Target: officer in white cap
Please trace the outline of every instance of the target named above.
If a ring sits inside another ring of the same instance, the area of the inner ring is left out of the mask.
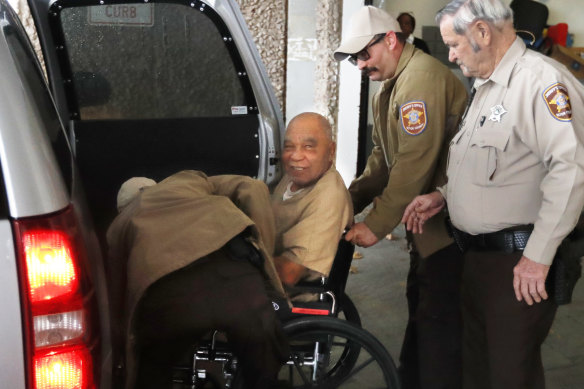
[[[345,238],[363,247],[371,246],[390,233],[400,222],[405,208],[415,196],[435,190],[436,186],[444,184],[448,144],[455,133],[466,104],[467,94],[463,85],[451,71],[437,60],[406,42],[398,22],[386,12],[374,7],[362,7],[352,18],[350,28],[333,56],[339,61],[347,58],[371,79],[383,82],[372,103],[374,121],[373,132],[374,147],[363,173],[349,187],[356,213],[373,201],[373,207],[362,223],[355,223]],[[437,219],[426,225],[422,235],[408,237],[411,259],[407,285],[409,320],[400,357],[400,372],[404,388],[461,388],[461,332],[459,291],[462,259],[460,253],[447,233],[443,219]]]

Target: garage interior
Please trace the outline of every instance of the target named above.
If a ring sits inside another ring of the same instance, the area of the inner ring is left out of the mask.
[[[337,165],[347,185],[364,165],[364,157],[368,154],[367,135],[370,131],[371,121],[368,103],[377,86],[362,79],[358,71],[346,63],[337,64],[330,54],[339,44],[342,34],[342,27],[352,12],[362,5],[364,1],[314,0],[238,0],[264,62],[287,122],[296,113],[311,109],[328,117],[337,133],[338,146]],[[357,249],[364,257],[354,261],[346,292],[355,303],[360,313],[363,325],[383,343],[397,363],[407,319],[405,285],[409,262],[403,226],[394,231],[392,240],[384,240],[369,249]],[[581,389],[584,384],[584,280],[576,285],[572,304],[560,307],[550,333],[543,347],[543,355],[547,389]],[[445,57],[431,17],[447,0],[390,1],[379,0],[364,2],[381,7],[395,15],[402,11],[414,11],[419,22],[414,35],[429,41],[438,57]],[[549,24],[564,22],[569,23],[574,46],[584,46],[584,27],[580,22],[584,17],[584,11],[579,0],[542,0],[550,9]],[[25,7],[26,0],[17,0],[17,6],[34,41],[35,34]],[[297,75],[308,71],[312,81],[308,92]],[[290,25],[292,15],[298,23],[305,23],[312,26],[309,36],[293,35],[308,30],[299,24]],[[310,96],[294,94],[302,90]],[[308,106],[297,102],[308,101]]]

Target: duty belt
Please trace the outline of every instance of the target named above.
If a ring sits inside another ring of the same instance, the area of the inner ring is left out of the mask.
[[[447,223],[448,230],[459,248],[463,253],[472,248],[477,251],[502,251],[508,253],[524,250],[534,225],[528,225],[517,227],[512,229],[483,234],[473,235],[469,234],[458,229],[452,225],[448,218]]]

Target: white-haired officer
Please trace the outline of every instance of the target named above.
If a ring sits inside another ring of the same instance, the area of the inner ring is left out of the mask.
[[[465,248],[462,299],[464,329],[463,344],[464,387],[468,388],[513,389],[525,388],[540,389],[545,385],[540,348],[552,324],[557,306],[545,283],[558,246],[574,227],[584,204],[584,148],[581,142],[584,127],[584,90],[578,81],[559,63],[527,48],[513,28],[512,10],[500,0],[454,0],[439,11],[436,18],[444,41],[450,50],[449,60],[458,64],[466,76],[475,77],[474,95],[461,129],[451,143],[448,170],[448,184],[437,192],[415,199],[403,215],[408,227],[415,232],[423,229],[424,222],[447,203],[455,235]]]

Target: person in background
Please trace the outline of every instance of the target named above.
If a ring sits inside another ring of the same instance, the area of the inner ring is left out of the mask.
[[[347,58],[372,80],[383,82],[372,103],[374,122],[372,139],[374,146],[363,174],[352,182],[349,188],[355,211],[360,212],[373,201],[373,208],[362,222],[354,224],[345,239],[363,247],[372,246],[398,226],[406,207],[415,196],[435,190],[436,186],[444,184],[448,144],[455,133],[467,100],[467,94],[463,85],[449,69],[437,60],[406,42],[397,20],[378,8],[366,6],[353,15],[349,31],[334,54],[335,59],[340,60]],[[407,284],[409,318],[400,358],[400,372],[403,388],[459,388],[461,384],[461,329],[459,303],[459,292],[462,257],[446,230],[444,220],[437,220],[420,236],[407,235],[410,248],[410,267]]]
[[[415,29],[416,21],[413,15],[407,12],[402,12],[397,18],[403,34],[406,36],[406,41],[411,44],[412,44],[417,48],[422,50],[427,54],[431,54],[429,49],[425,41],[420,38],[414,37],[413,33]]]
[[[449,49],[449,60],[459,65],[466,77],[475,77],[471,101],[460,131],[451,142],[448,169],[448,183],[435,192],[418,197],[408,206],[403,218],[408,230],[422,233],[433,215],[438,214],[447,204],[454,236],[464,253],[464,270],[462,279],[463,347],[463,380],[465,389],[544,389],[545,383],[541,355],[541,346],[550,330],[557,308],[556,300],[548,294],[560,285],[546,284],[558,247],[575,226],[584,204],[584,150],[581,137],[584,132],[584,88],[563,65],[526,47],[514,30],[512,10],[500,0],[453,0],[435,16],[444,42]]]

